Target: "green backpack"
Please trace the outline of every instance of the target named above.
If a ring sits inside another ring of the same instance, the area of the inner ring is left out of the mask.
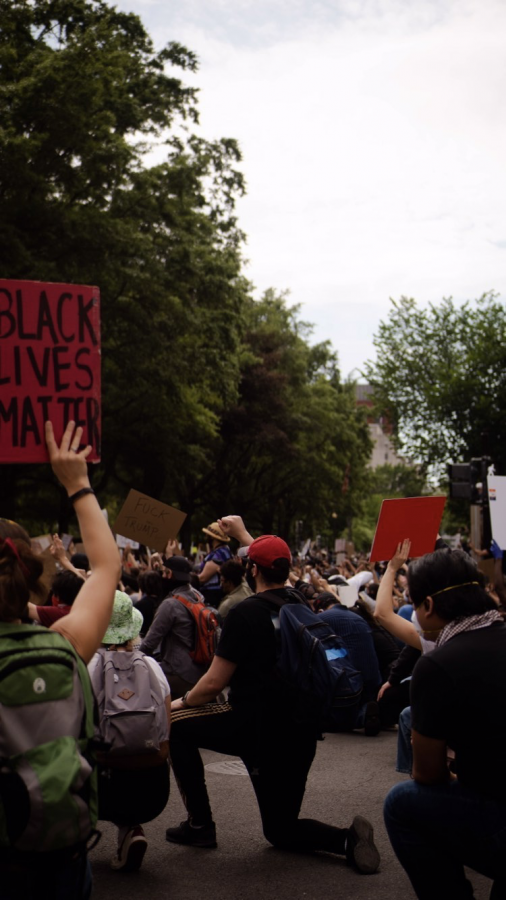
[[[44,628],[0,624],[0,851],[46,852],[66,849],[86,842],[92,833],[97,820],[97,789],[95,761],[91,751],[94,732],[94,699],[86,666],[73,647],[62,635]]]

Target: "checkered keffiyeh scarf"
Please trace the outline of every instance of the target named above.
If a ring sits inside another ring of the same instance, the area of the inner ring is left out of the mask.
[[[489,611],[484,614],[458,618],[446,625],[440,633],[436,642],[438,648],[460,633],[486,628],[499,621],[504,621],[504,617],[497,611]]]

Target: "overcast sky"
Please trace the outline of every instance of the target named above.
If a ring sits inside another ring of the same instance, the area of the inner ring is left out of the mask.
[[[315,340],[330,339],[338,353],[342,374],[356,377],[365,360],[375,357],[372,338],[380,320],[388,318],[389,297],[413,296],[423,305],[452,295],[459,303],[493,289],[506,299],[506,120],[504,109],[506,90],[506,2],[500,0],[264,0],[117,0],[113,5],[139,14],[158,47],[174,39],[198,54],[200,65],[196,76],[183,74],[184,81],[200,88],[201,131],[206,138],[235,137],[240,144],[249,194],[238,205],[239,224],[248,236],[246,274],[260,295],[267,287],[290,291],[290,302],[302,304],[302,318],[313,323]]]

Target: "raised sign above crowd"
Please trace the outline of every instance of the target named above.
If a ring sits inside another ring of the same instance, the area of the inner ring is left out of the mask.
[[[83,427],[82,445],[91,444],[92,448],[88,461],[97,463],[100,459],[101,429],[100,296],[98,287],[80,285],[7,280],[0,280],[0,462],[23,463],[46,462],[48,458],[44,437],[44,422],[51,419],[58,441],[70,419]]]

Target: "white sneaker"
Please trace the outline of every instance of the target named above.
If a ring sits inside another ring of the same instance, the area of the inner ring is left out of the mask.
[[[147,847],[147,842],[142,827],[139,825],[128,830],[116,855],[111,862],[111,868],[115,870],[132,871],[137,871],[141,866]]]

